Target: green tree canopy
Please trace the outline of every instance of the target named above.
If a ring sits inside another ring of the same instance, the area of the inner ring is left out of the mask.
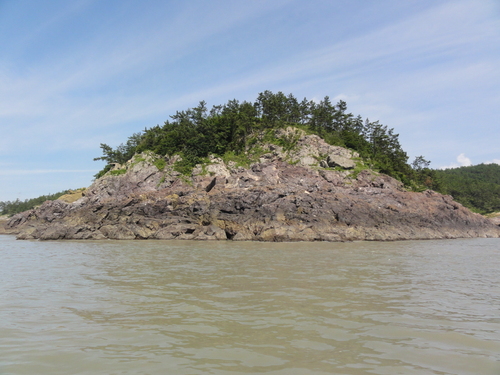
[[[377,122],[363,121],[360,115],[356,117],[347,111],[347,104],[343,101],[333,104],[328,96],[318,102],[305,99],[299,101],[292,94],[286,95],[280,92],[263,91],[253,103],[230,100],[226,104],[213,106],[209,111],[205,102],[201,101],[197,107],[178,112],[162,125],[157,125],[142,132],[133,134],[126,143],[119,146],[115,149],[105,144],[101,144],[103,155],[95,160],[105,160],[108,164],[125,162],[135,153],[149,150],[161,155],[181,154],[186,163],[192,166],[211,153],[222,157],[226,152],[240,153],[246,150],[251,139],[258,132],[290,126],[297,126],[322,137],[330,144],[351,148],[356,151],[375,169],[399,179],[409,185],[413,171],[408,162],[408,156],[399,143],[399,135],[392,129]]]

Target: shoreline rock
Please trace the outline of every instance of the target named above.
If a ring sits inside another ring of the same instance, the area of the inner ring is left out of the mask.
[[[189,178],[173,170],[178,157],[165,158],[165,168],[160,171],[155,165],[156,155],[146,154],[138,155],[121,168],[126,169],[123,174],[109,173],[96,181],[85,191],[80,199],[70,203],[59,200],[46,202],[38,208],[15,215],[6,222],[5,230],[17,234],[18,239],[60,240],[64,239],[162,239],[260,241],[305,241],[404,240],[478,237],[500,237],[500,227],[481,215],[473,213],[447,196],[431,191],[420,193],[405,191],[401,183],[391,177],[368,170],[356,171],[351,169],[358,155],[348,150],[326,144],[320,137],[301,134],[296,150],[286,153],[278,146],[270,145],[267,153],[247,168],[213,157],[208,165],[196,167]],[[333,155],[340,155],[344,168],[322,168],[321,154],[333,160]]]

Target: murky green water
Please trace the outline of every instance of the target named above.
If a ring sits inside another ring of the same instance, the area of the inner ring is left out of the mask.
[[[169,242],[165,241],[39,242],[16,241],[10,236],[0,236],[0,374],[335,374],[500,374],[500,239],[486,239],[377,243],[301,243]]]

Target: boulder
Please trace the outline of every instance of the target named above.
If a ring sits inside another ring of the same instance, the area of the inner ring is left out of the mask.
[[[340,167],[344,169],[354,169],[356,165],[354,161],[352,159],[342,156],[334,154],[329,154],[326,160],[326,164],[330,167],[332,168],[336,167]]]

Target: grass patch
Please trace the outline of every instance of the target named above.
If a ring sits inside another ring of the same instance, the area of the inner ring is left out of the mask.
[[[193,162],[192,162],[186,158],[184,158],[177,160],[173,165],[173,169],[178,172],[185,176],[190,176],[194,167],[194,166]]]
[[[236,153],[233,151],[228,151],[221,157],[227,166],[230,162],[234,162],[236,165],[236,167],[241,167],[248,168],[253,163],[257,162],[261,156],[268,152],[258,145],[248,151],[244,153]]]
[[[223,160],[226,165],[230,162],[234,162],[235,163],[237,167],[243,167],[247,168],[252,162],[248,155],[245,153],[236,153],[233,151],[227,151],[222,157]]]
[[[189,177],[189,176],[183,174],[179,177],[181,181],[182,181],[188,185],[191,186],[193,186],[193,182]]]
[[[113,170],[108,173],[113,176],[117,176],[125,174],[128,171],[125,169],[116,169],[118,170]]]
[[[365,170],[367,170],[369,169],[363,162],[359,161],[355,161],[356,165],[356,166],[351,172],[349,176],[350,177],[354,179],[355,179],[358,177],[359,173]],[[345,169],[341,168],[342,171]]]
[[[298,141],[301,136],[301,131],[298,129],[294,129],[293,132],[290,132],[281,136],[276,136],[276,129],[268,129],[264,134],[262,138],[262,143],[268,143],[276,145],[282,147],[283,151],[288,152],[294,150],[297,146]]]
[[[144,162],[147,160],[139,154],[135,154],[137,155],[134,155],[133,160],[131,164],[134,166],[142,162]]]
[[[96,174],[95,173],[94,177],[96,180],[100,178],[110,171],[113,166],[114,165],[108,164],[103,168],[103,169]]]
[[[164,158],[158,158],[154,160],[153,163],[157,168],[160,172],[161,171],[165,168],[166,164],[166,162]]]
[[[163,184],[165,182],[166,178],[166,174],[164,174],[160,179],[157,185],[156,186],[157,188]]]

